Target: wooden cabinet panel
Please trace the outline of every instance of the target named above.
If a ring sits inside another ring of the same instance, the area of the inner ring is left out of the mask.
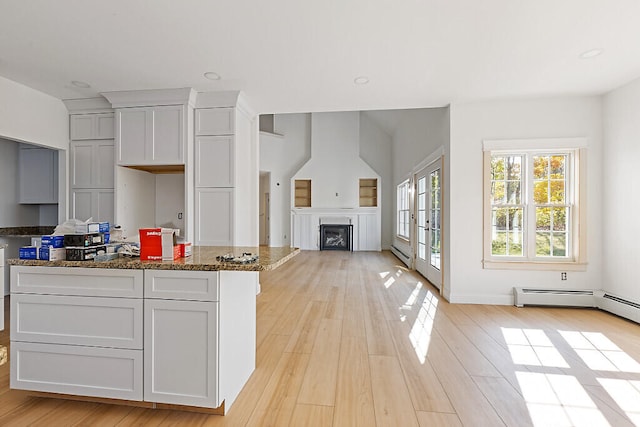
[[[92,217],[94,221],[114,223],[114,189],[73,189],[71,192],[70,217],[75,219],[86,220]]]
[[[179,301],[152,299],[146,299],[145,304],[144,383],[144,400],[162,403],[190,405],[213,408],[220,406],[218,386],[218,302]]]
[[[195,131],[197,136],[204,135],[232,135],[234,132],[234,108],[207,108],[205,109],[197,109],[196,112]]]
[[[210,136],[196,138],[195,156],[196,168],[196,187],[234,187],[234,164],[235,160],[234,149],[233,136]]]
[[[10,388],[106,398],[114,398],[141,401],[143,396],[143,350],[134,350],[35,343],[11,341],[11,367]]]
[[[70,144],[70,183],[72,188],[114,188],[114,144],[112,140],[96,140],[94,141],[72,141]]]
[[[116,121],[117,131],[116,136],[118,151],[118,164],[143,164],[147,159],[147,140],[150,140],[153,126],[152,117],[152,110],[145,108],[127,108],[116,111]]]
[[[153,114],[152,153],[151,161],[156,164],[184,164],[183,151],[183,108],[180,104],[176,106],[171,106],[153,107]]]
[[[234,223],[233,210],[233,189],[225,188],[196,188],[196,213],[195,217],[196,225],[196,245],[227,246],[233,246],[233,227]]]

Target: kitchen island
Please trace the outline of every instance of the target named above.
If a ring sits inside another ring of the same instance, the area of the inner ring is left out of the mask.
[[[255,368],[256,318],[256,294],[259,289],[259,271],[276,268],[298,253],[298,249],[286,248],[193,247],[193,256],[173,261],[143,261],[127,258],[104,262],[11,260],[10,388],[77,398],[152,407],[197,409],[220,414],[226,413]],[[240,256],[244,253],[260,254],[256,263],[238,264],[216,260],[218,256],[230,254]]]

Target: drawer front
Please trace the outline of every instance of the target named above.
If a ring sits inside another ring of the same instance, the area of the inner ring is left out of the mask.
[[[218,284],[219,272],[185,271],[157,270],[145,270],[144,291],[145,298],[171,299],[201,301],[219,301],[219,289]]]
[[[11,340],[33,342],[109,347],[129,349],[142,349],[143,339],[143,299],[81,297],[22,294],[14,294],[11,298]]]
[[[30,293],[64,295],[118,297],[142,298],[143,292],[143,270],[138,270],[98,268],[76,268],[54,267],[20,266],[11,266],[11,293]]]
[[[229,135],[234,133],[234,108],[209,108],[207,109],[196,109],[196,117],[195,121],[196,129],[196,136],[205,135]]]
[[[10,385],[12,389],[17,389],[107,398],[123,399],[141,401],[143,396],[143,359],[142,350],[129,350],[46,344],[11,342],[11,360]]]

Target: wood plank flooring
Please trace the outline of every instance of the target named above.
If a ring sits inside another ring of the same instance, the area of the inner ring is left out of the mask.
[[[227,416],[141,408],[34,397],[25,392],[9,389],[9,364],[0,367],[0,426],[343,426],[432,426],[640,426],[640,325],[596,310],[469,305],[449,305],[423,277],[402,267],[401,263],[388,252],[349,253],[329,252],[304,252],[278,269],[261,274],[262,293],[257,300],[257,367]],[[0,344],[9,345],[9,298],[5,298],[5,331],[0,332]]]

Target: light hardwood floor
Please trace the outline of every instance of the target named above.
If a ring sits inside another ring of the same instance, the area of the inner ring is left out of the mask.
[[[389,253],[304,252],[277,270],[261,274],[262,293],[257,303],[257,368],[226,417],[32,397],[24,392],[9,389],[9,364],[0,367],[0,426],[130,426],[134,425],[229,426],[492,426],[627,426],[640,425],[640,325],[595,310],[581,309],[519,308],[507,306],[449,305],[424,278],[402,267],[399,261]],[[7,297],[6,330],[0,333],[0,344],[9,345]]]

